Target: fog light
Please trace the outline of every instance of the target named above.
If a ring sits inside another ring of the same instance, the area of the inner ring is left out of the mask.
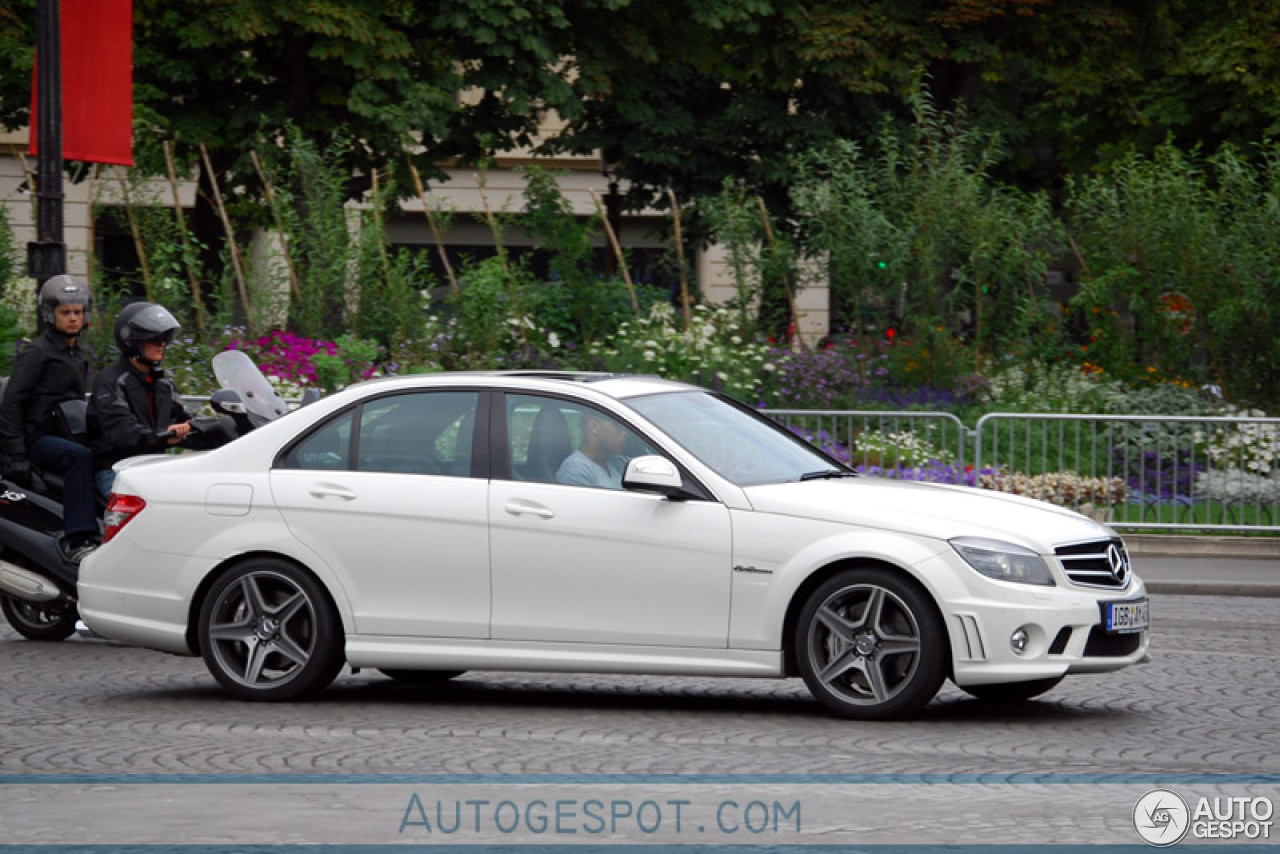
[[[1028,632],[1023,628],[1018,628],[1010,635],[1010,645],[1015,654],[1022,655],[1026,650],[1029,640]]]

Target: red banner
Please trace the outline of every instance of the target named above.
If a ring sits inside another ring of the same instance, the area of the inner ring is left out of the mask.
[[[132,166],[132,0],[60,0],[63,159]],[[30,153],[37,154],[37,129],[36,94],[33,86]]]

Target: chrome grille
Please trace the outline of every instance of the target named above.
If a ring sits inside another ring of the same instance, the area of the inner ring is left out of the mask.
[[[1067,576],[1073,583],[1086,586],[1113,589],[1121,589],[1127,586],[1132,574],[1129,556],[1122,540],[1116,538],[1056,547],[1055,553],[1062,565]]]

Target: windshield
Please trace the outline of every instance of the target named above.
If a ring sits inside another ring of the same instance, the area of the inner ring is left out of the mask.
[[[288,412],[288,406],[265,378],[246,353],[236,350],[222,351],[213,357],[212,364],[215,376],[220,386],[238,392],[248,411],[265,423],[276,419]]]
[[[749,409],[707,392],[684,391],[629,398],[626,404],[645,417],[719,475],[739,486],[795,481],[821,473],[833,476],[848,475],[849,470],[775,423]]]

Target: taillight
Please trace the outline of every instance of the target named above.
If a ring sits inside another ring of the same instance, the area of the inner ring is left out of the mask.
[[[145,508],[146,502],[141,498],[136,496],[111,493],[104,516],[105,529],[103,543],[108,542],[130,521]]]

